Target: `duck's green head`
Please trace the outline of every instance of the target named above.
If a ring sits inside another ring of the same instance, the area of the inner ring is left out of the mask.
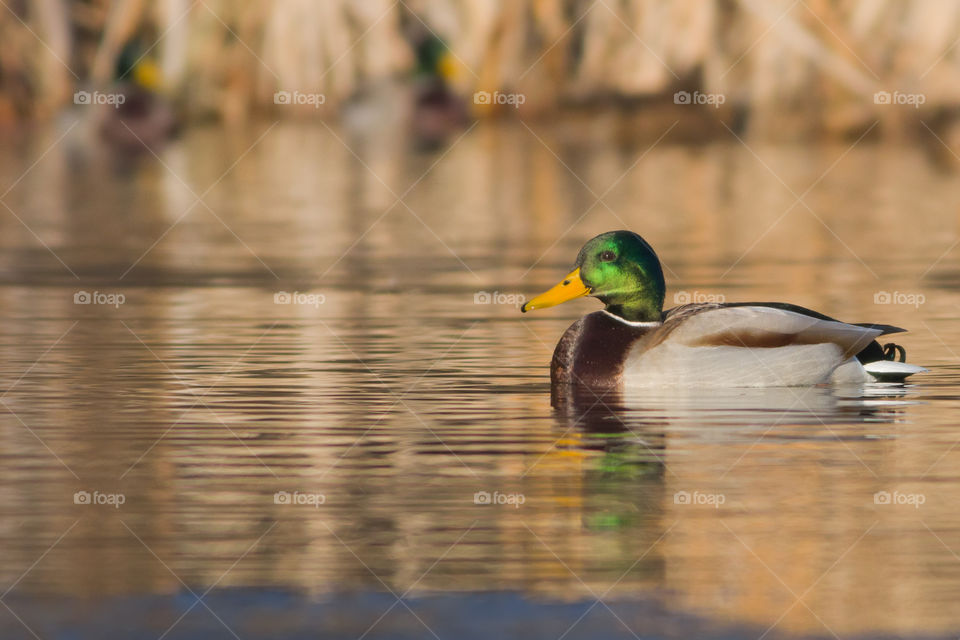
[[[162,83],[160,67],[152,57],[148,55],[139,39],[133,39],[124,46],[118,57],[115,70],[115,78],[119,81],[128,81],[142,88],[152,92],[160,90]]]
[[[439,79],[445,82],[452,81],[456,74],[456,66],[454,58],[446,44],[437,36],[431,34],[424,37],[415,47],[416,61],[415,75],[420,76],[426,76]]]
[[[524,312],[556,305],[571,299],[588,295],[599,298],[606,306],[606,310],[629,321],[660,321],[665,293],[665,283],[660,262],[650,245],[638,234],[622,230],[604,233],[588,241],[579,252],[573,271],[553,288],[525,303],[521,309]]]

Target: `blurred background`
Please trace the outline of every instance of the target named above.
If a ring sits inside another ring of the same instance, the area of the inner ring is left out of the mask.
[[[0,15],[0,125],[7,129],[49,119],[75,103],[76,91],[141,90],[168,107],[178,123],[188,125],[212,120],[235,124],[257,116],[317,118],[399,118],[395,112],[405,106],[393,91],[417,77],[416,88],[463,100],[468,115],[542,117],[566,111],[610,110],[625,114],[671,105],[677,90],[723,96],[722,102],[687,118],[701,120],[704,128],[723,133],[716,120],[776,137],[857,136],[879,120],[877,134],[925,134],[921,120],[945,139],[952,138],[960,92],[955,81],[960,58],[956,43],[960,12],[955,3],[932,0],[905,3],[870,0],[767,2],[756,0],[665,1],[647,0],[490,2],[483,0],[323,0],[224,2],[216,0],[7,0]],[[523,95],[522,103],[482,103],[470,99],[477,91]],[[922,95],[921,104],[904,97],[899,110],[873,98],[879,92]],[[278,90],[322,97],[299,104],[276,104]],[[422,107],[437,106],[420,95]]]
[[[0,637],[7,638],[591,638],[956,638],[960,627],[960,445],[960,185],[956,173],[960,144],[960,2],[874,0],[353,0],[0,0],[0,547]],[[600,398],[552,407],[548,365],[555,343],[570,322],[599,306],[590,298],[529,315],[517,306],[566,274],[584,240],[619,227],[642,233],[665,263],[668,307],[691,301],[787,300],[844,320],[901,325],[908,360],[931,368],[907,386],[762,390]],[[680,494],[713,496],[712,504],[679,501]]]

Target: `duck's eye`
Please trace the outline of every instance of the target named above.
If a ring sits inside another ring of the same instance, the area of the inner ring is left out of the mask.
[[[608,262],[616,260],[616,254],[612,251],[607,250],[602,252],[599,257],[601,261]]]

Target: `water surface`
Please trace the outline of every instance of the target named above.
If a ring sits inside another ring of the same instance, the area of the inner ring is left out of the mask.
[[[241,130],[195,129],[153,154],[119,158],[66,127],[32,132],[6,144],[0,158],[0,379],[0,594],[3,638],[360,637],[658,637],[955,637],[960,627],[960,488],[957,245],[960,182],[917,150],[870,141],[813,146],[775,146],[732,138],[696,148],[671,139],[630,140],[537,122],[478,125],[446,149],[425,153],[319,125],[260,123]],[[660,253],[668,277],[668,304],[705,298],[791,301],[846,320],[899,324],[909,359],[932,369],[906,386],[651,393],[551,407],[548,364],[555,341],[573,320],[598,306],[593,299],[521,316],[515,303],[563,277],[583,240],[615,227],[640,231]],[[84,291],[94,304],[74,303]]]

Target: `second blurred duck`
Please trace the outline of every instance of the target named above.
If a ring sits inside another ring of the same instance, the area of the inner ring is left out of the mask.
[[[410,38],[414,54],[415,65],[412,77],[382,82],[365,86],[344,103],[341,114],[345,127],[358,137],[375,139],[382,143],[392,139],[422,150],[432,150],[443,147],[465,128],[470,119],[465,101],[453,90],[452,83],[457,67],[455,59],[444,42],[439,37],[423,29]]]
[[[100,134],[108,143],[129,151],[153,150],[177,132],[177,120],[173,107],[164,95],[161,70],[138,40],[133,40],[124,47],[117,61],[115,75],[115,83],[111,92],[123,97],[116,106],[106,105],[98,113],[98,129]]]

